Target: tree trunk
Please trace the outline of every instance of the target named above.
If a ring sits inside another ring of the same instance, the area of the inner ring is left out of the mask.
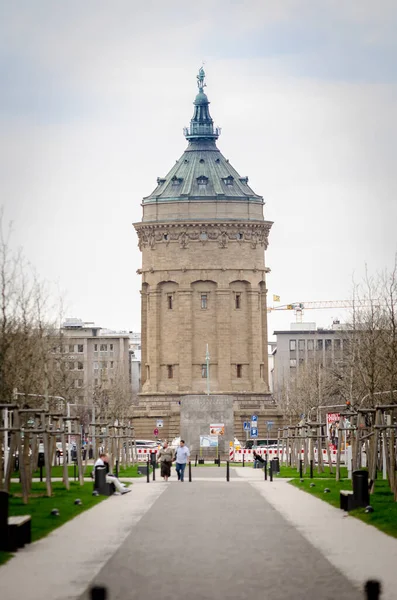
[[[81,486],[84,485],[84,478],[82,464],[82,456],[81,451],[82,439],[82,435],[80,434],[76,434],[77,457],[78,471],[79,483]]]
[[[24,504],[27,504],[29,495],[28,491],[27,480],[26,466],[24,454],[24,447],[26,438],[24,436],[24,444],[22,444],[22,438],[21,433],[17,432],[17,444],[19,463],[19,469],[21,482],[22,492],[22,496]]]
[[[34,473],[37,469],[38,461],[38,436],[39,435],[35,434],[32,437],[32,452],[30,462],[30,482],[32,481]]]
[[[64,431],[65,423],[63,419],[60,419],[60,427],[62,431],[61,438],[62,446],[63,462],[62,477],[64,486],[68,490],[70,489],[69,476],[68,452],[67,447],[67,443],[66,441],[67,437]]]
[[[344,427],[344,418],[340,416],[339,427],[338,444],[337,448],[336,465],[336,481],[340,481],[340,472],[341,452],[343,435],[343,431],[340,430],[345,428]],[[345,454],[346,456],[346,452],[345,450]]]
[[[378,458],[378,449],[379,435],[379,431],[375,426],[380,425],[381,421],[381,411],[378,409],[376,412],[374,433],[371,440],[370,444],[371,448],[371,459],[369,463],[369,477],[372,482],[370,490],[370,494],[374,492],[376,475],[377,474]]]
[[[333,473],[332,458],[329,441],[327,438],[326,442],[327,446],[327,452],[330,475],[331,474]]]
[[[389,445],[389,476],[390,488],[393,493],[396,483],[396,462],[395,439],[395,433],[394,428],[390,428]]]
[[[10,488],[11,478],[13,466],[13,456],[16,451],[17,447],[17,442],[16,433],[12,431],[10,441],[10,448],[8,461],[7,468],[5,474],[5,478],[4,487],[5,491],[9,492]]]
[[[320,426],[318,427],[317,440],[318,464],[318,473],[320,474],[324,472],[324,464],[322,452],[322,445],[323,447],[322,438],[322,427]]]
[[[50,435],[47,431],[43,434],[44,452],[45,457],[46,479],[46,488],[47,496],[50,497],[52,496],[51,469],[52,469],[51,459],[50,442]]]

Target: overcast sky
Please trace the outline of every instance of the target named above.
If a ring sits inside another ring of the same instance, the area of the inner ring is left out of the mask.
[[[359,280],[367,263],[371,272],[392,266],[397,246],[397,36],[397,6],[394,0],[228,0],[190,2],[175,0],[117,1],[0,0],[0,186],[6,221],[14,221],[13,245],[21,247],[42,278],[63,292],[68,314],[111,328],[140,331],[140,277],[135,274],[142,261],[132,223],[141,219],[141,200],[156,187],[156,178],[166,174],[187,146],[182,130],[192,116],[198,68],[204,60],[211,113],[215,123],[223,128],[218,147],[242,176],[248,175],[251,187],[265,199],[265,218],[274,221],[267,254],[269,301],[277,293],[283,302],[344,299],[350,297],[353,274]],[[306,311],[305,318],[326,326],[343,313],[336,311]],[[282,312],[269,316],[269,330],[288,327],[293,315]]]

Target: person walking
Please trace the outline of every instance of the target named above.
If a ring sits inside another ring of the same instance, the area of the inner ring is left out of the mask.
[[[184,481],[184,473],[188,460],[190,463],[190,453],[189,448],[185,445],[185,441],[181,439],[180,445],[177,449],[175,458],[176,460],[176,471],[178,476],[178,480],[182,482]]]
[[[157,459],[161,466],[161,476],[164,480],[166,483],[171,474],[171,468],[172,462],[174,458],[174,453],[173,449],[169,446],[167,441],[165,441],[162,448],[159,451],[157,455]]]

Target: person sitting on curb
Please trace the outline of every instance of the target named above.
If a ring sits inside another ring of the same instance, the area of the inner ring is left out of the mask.
[[[254,464],[254,468],[263,468],[263,466],[265,463],[265,459],[260,455],[254,450],[253,449]]]
[[[124,494],[130,492],[132,489],[128,488],[116,478],[113,474],[109,473],[109,459],[108,455],[104,453],[100,453],[99,457],[94,465],[94,472],[96,467],[101,466],[99,467],[106,466],[107,470],[106,477],[106,482],[114,485],[116,489],[120,494]]]

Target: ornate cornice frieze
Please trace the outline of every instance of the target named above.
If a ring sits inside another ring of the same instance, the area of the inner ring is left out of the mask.
[[[233,222],[159,223],[138,223],[134,225],[137,232],[139,249],[148,248],[154,250],[159,243],[165,244],[178,243],[181,249],[185,249],[189,247],[190,242],[197,242],[203,244],[216,242],[220,248],[226,248],[229,242],[243,243],[248,242],[253,249],[260,245],[267,249],[268,245],[268,236],[273,222],[265,221],[261,222],[255,222],[237,223]]]

